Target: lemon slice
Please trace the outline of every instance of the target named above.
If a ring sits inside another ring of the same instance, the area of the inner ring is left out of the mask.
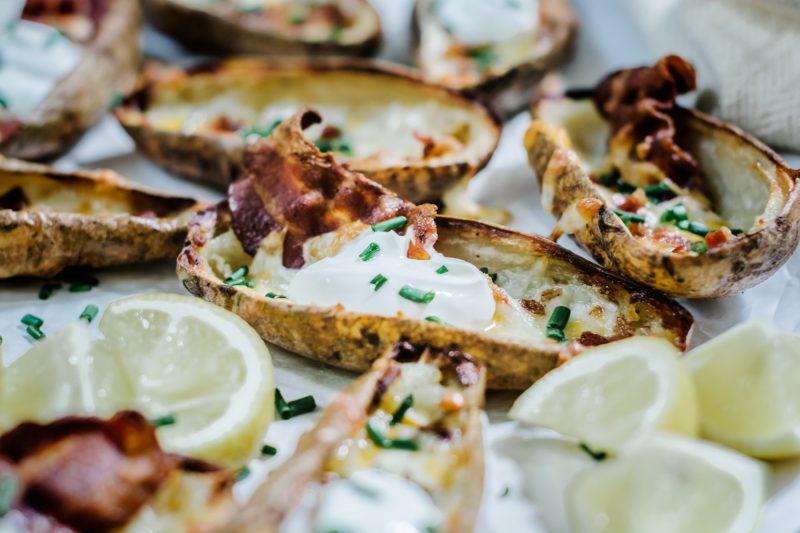
[[[168,294],[145,294],[117,300],[109,305],[98,326],[106,338],[99,343],[103,351],[117,358],[129,379],[134,397],[133,406],[152,418],[173,417],[175,423],[158,428],[159,439],[164,449],[230,466],[240,465],[256,453],[273,417],[274,389],[272,364],[268,349],[254,330],[241,318],[214,305],[195,298]]]
[[[0,424],[6,429],[26,420],[44,422],[67,415],[96,415],[107,416],[130,404],[132,397],[131,389],[115,358],[108,357],[94,352],[87,324],[81,320],[63,328],[34,343],[30,349],[5,369],[0,363],[0,406]]]
[[[634,337],[590,349],[543,377],[520,396],[508,414],[517,421],[546,427],[580,440],[596,450],[618,451],[625,443],[657,429],[695,435],[698,427],[696,401],[689,373],[678,358],[679,353],[667,340],[651,337]]]
[[[712,444],[673,435],[653,437],[642,441],[622,455],[578,474],[567,489],[567,508],[573,532],[651,533],[737,533],[752,532],[756,526],[766,490],[766,469],[762,464],[737,453]]]
[[[701,430],[706,437],[756,457],[775,459],[800,456],[800,336],[783,331],[767,321],[754,321],[735,327],[694,350],[687,356],[686,361],[695,381],[700,409]]]

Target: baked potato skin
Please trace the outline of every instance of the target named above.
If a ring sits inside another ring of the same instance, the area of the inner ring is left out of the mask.
[[[580,21],[568,0],[540,0],[540,31],[546,39],[542,45],[543,51],[534,58],[509,70],[502,75],[489,77],[474,86],[456,88],[465,96],[483,103],[498,117],[505,121],[529,106],[538,84],[551,71],[568,61],[574,53],[575,42]],[[412,17],[412,53],[417,64],[421,64],[419,42],[420,38],[419,11],[415,6]]]
[[[488,371],[490,388],[517,390],[525,388],[557,366],[563,347],[555,344],[515,342],[474,332],[411,319],[391,318],[359,314],[337,309],[300,305],[284,299],[273,299],[253,295],[223,284],[211,271],[199,250],[216,234],[217,230],[229,224],[228,215],[212,207],[197,216],[191,222],[187,245],[178,257],[177,272],[185,288],[191,293],[237,314],[246,320],[266,340],[298,354],[341,368],[354,371],[365,371],[376,357],[400,341],[446,349],[453,346],[470,355]],[[575,262],[589,273],[589,277],[607,284],[609,290],[620,288],[630,292],[637,300],[656,306],[665,326],[674,333],[676,346],[685,349],[692,323],[691,315],[675,303],[659,300],[656,295],[631,283],[610,276],[589,262],[574,256],[545,238],[520,234],[497,227],[466,220],[436,217],[439,234],[438,248],[444,250],[445,241],[482,243],[503,241],[503,252],[520,254],[543,253],[568,262]]]
[[[429,164],[422,162],[413,165],[380,167],[375,166],[361,167],[353,160],[351,167],[414,203],[440,202],[444,193],[457,184],[465,177],[473,175],[485,166],[493,154],[500,136],[500,123],[483,105],[469,101],[454,91],[424,83],[411,69],[376,61],[339,58],[316,59],[304,58],[234,60],[201,67],[204,74],[211,72],[225,78],[227,67],[238,69],[245,65],[255,72],[295,70],[313,77],[315,72],[340,70],[386,77],[391,80],[418,85],[422,90],[438,96],[445,95],[483,117],[486,125],[491,128],[496,139],[492,150],[479,160]],[[237,136],[188,135],[159,130],[149,125],[144,114],[148,107],[151,92],[157,90],[160,74],[151,77],[145,72],[140,79],[138,88],[115,112],[120,123],[143,153],[155,163],[169,172],[193,180],[225,188],[238,176],[242,166],[245,141]],[[170,79],[190,77],[192,73],[184,71],[168,75]]]
[[[0,142],[0,154],[10,157],[29,160],[45,160],[54,158],[66,152],[108,109],[115,94],[125,94],[134,86],[140,58],[139,33],[141,22],[141,13],[137,0],[114,0],[108,2],[108,11],[100,24],[97,34],[88,46],[85,56],[74,70],[59,82],[30,118],[22,122],[20,129]]]
[[[322,55],[367,57],[376,54],[382,40],[382,31],[379,21],[372,33],[365,39],[359,42],[345,44],[329,41],[313,42],[291,39],[275,32],[258,31],[242,26],[234,20],[200,9],[195,9],[171,0],[141,0],[146,18],[158,29],[191,48],[208,51],[230,53],[253,53],[277,55],[310,56]],[[363,7],[372,11],[378,21],[378,16],[373,7],[365,2]]]
[[[8,160],[0,160],[0,181],[4,173],[39,174],[63,182],[67,188],[72,181],[88,182],[99,188],[112,188],[139,208],[149,204],[158,209],[171,208],[176,212],[175,216],[159,218],[129,215],[104,217],[62,212],[24,211],[0,209],[0,279],[19,276],[50,277],[71,266],[105,267],[167,259],[177,256],[186,235],[188,218],[202,206],[189,198],[168,196],[130,185],[110,171],[85,172],[59,172],[44,166]]]
[[[792,254],[800,237],[800,190],[797,186],[800,172],[788,169],[782,159],[762,143],[734,126],[722,123],[703,113],[680,108],[675,116],[679,127],[687,128],[700,135],[716,136],[722,142],[732,142],[734,150],[757,150],[779,170],[778,177],[772,188],[771,195],[785,195],[785,205],[774,221],[766,227],[728,242],[701,255],[675,254],[645,246],[630,233],[622,221],[604,204],[597,214],[574,232],[575,239],[603,266],[673,297],[698,298],[715,298],[737,294],[763,281],[775,272]],[[582,199],[602,200],[572,147],[566,131],[561,127],[535,120],[524,137],[531,164],[544,188],[552,188],[552,194],[547,195],[548,210],[558,219],[571,205]]]

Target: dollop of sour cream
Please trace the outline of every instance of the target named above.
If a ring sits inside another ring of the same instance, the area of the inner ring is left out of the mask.
[[[439,0],[436,4],[437,14],[440,20],[449,33],[462,44],[472,47],[492,44],[511,40],[523,34],[530,34],[537,31],[539,18],[538,0]]]
[[[349,533],[422,533],[428,531],[438,531],[443,522],[442,513],[433,503],[429,495],[417,485],[399,476],[376,469],[357,471],[349,479],[332,481],[323,489],[313,532],[318,533],[325,533],[333,531],[345,531]]]
[[[37,107],[50,93],[56,83],[75,68],[83,56],[83,48],[61,35],[55,28],[29,21],[21,20],[8,25],[0,35],[0,94],[6,107],[16,116],[24,116],[33,112]]]
[[[407,253],[413,231],[409,230],[404,236],[393,232],[375,232],[367,230],[343,246],[337,254],[306,266],[295,274],[288,287],[287,296],[295,302],[320,306],[332,306],[340,304],[349,310],[370,314],[393,317],[401,313],[406,317],[420,319],[434,317],[449,325],[465,329],[485,330],[493,324],[496,305],[491,288],[485,276],[478,268],[463,260],[447,257],[430,248],[430,260],[408,259]],[[409,287],[421,293],[434,293],[428,304],[407,299],[400,293]],[[364,250],[377,247],[372,257],[365,260]],[[385,279],[379,287],[376,280]]]

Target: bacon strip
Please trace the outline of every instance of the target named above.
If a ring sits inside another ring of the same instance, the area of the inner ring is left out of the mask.
[[[654,66],[620,70],[610,74],[598,84],[594,90],[593,99],[598,112],[610,121],[612,134],[609,142],[622,138],[632,138],[631,160],[649,161],[663,171],[672,181],[683,187],[699,187],[702,182],[702,173],[692,155],[680,148],[675,141],[676,132],[672,112],[677,97],[696,88],[695,72],[691,64],[679,56],[669,55],[659,60]]]
[[[272,232],[286,229],[283,254],[283,265],[290,268],[301,268],[304,263],[302,247],[305,241],[312,237],[336,230],[344,225],[357,221],[370,224],[401,215],[406,216],[414,223],[416,242],[411,249],[422,258],[427,257],[418,250],[435,242],[436,234],[434,221],[435,207],[427,205],[418,207],[400,198],[394,193],[338,162],[332,154],[320,152],[303,134],[303,130],[321,121],[321,117],[315,112],[305,108],[276,128],[270,137],[260,140],[246,149],[243,175],[229,187],[228,198],[234,232],[246,251],[254,256],[262,240]]]

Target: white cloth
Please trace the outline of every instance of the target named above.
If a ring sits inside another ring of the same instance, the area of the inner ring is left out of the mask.
[[[677,53],[692,61],[698,71],[698,106],[722,119],[736,124],[774,147],[800,151],[800,0],[627,0],[655,54]]]

